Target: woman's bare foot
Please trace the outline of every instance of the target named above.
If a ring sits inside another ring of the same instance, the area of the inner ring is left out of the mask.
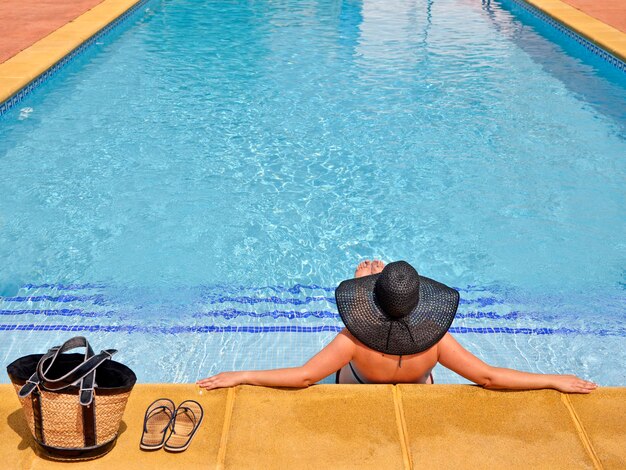
[[[371,261],[369,260],[365,260],[358,265],[355,272],[354,277],[357,278],[367,276],[371,274]]]
[[[374,260],[371,264],[371,274],[376,274],[380,273],[384,269],[385,265],[384,261],[378,260]]]

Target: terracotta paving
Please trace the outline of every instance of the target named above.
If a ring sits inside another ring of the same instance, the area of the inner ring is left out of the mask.
[[[8,59],[82,14],[102,2],[104,0],[0,0],[0,64]]]
[[[626,0],[560,0],[583,12],[621,31],[626,33]]]
[[[625,33],[626,33],[626,0],[560,0],[575,8]]]

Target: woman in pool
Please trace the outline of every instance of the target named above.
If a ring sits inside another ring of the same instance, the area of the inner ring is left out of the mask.
[[[335,291],[339,313],[346,327],[322,350],[301,367],[259,371],[224,372],[198,381],[198,385],[209,390],[243,384],[288,387],[306,387],[336,372],[336,383],[433,383],[432,368],[439,363],[469,380],[488,389],[537,389],[550,388],[569,393],[591,393],[598,385],[571,375],[553,375],[529,373],[491,366],[483,362],[461,346],[448,331],[458,308],[459,296],[457,291],[433,280],[419,275],[411,265],[403,260],[386,265],[381,261],[365,261],[357,266],[354,279],[343,281]]]

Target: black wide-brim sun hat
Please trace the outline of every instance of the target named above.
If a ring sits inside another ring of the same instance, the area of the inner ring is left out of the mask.
[[[459,293],[450,287],[426,277],[418,275],[417,271],[405,260],[387,264],[381,273],[343,281],[336,289],[335,296],[339,313],[346,327],[354,337],[367,346],[382,353],[401,356],[415,354],[426,350],[441,340],[451,326],[459,304]]]

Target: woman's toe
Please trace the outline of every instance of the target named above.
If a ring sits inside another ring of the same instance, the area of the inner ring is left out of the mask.
[[[355,277],[362,277],[370,274],[371,270],[370,264],[371,264],[370,260],[366,260],[358,264],[356,271],[355,272]]]
[[[371,272],[372,274],[376,274],[381,273],[385,266],[385,264],[383,261],[379,260],[374,260],[371,264]]]

